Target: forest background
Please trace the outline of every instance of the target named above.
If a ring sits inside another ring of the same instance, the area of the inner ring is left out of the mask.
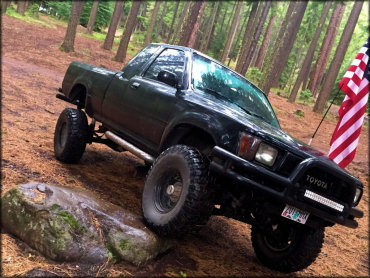
[[[87,28],[83,32],[85,36],[104,41],[101,47],[117,51],[114,60],[124,62],[127,54],[133,55],[150,42],[161,42],[189,46],[223,62],[255,83],[267,94],[271,91],[287,98],[291,102],[303,102],[312,107],[314,112],[322,113],[330,101],[334,99],[334,104],[341,104],[345,94],[337,95],[339,81],[345,73],[357,53],[368,37],[368,2],[354,1],[310,1],[306,2],[268,1],[175,1],[28,1],[2,1],[2,12],[12,16],[37,20],[39,13],[46,14],[68,24],[67,33],[60,49],[67,52],[72,51],[76,32],[75,26],[79,24]]]

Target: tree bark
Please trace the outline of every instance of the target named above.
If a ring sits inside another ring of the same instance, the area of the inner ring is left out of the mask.
[[[274,13],[272,13],[269,20],[268,26],[267,26],[263,41],[260,48],[258,52],[257,61],[256,59],[255,66],[260,69],[261,69],[263,60],[265,55],[270,38],[272,28],[276,17]],[[279,2],[276,2],[276,9],[278,8]]]
[[[289,102],[294,102],[296,99],[300,86],[303,81],[304,78],[307,74],[310,69],[310,66],[312,62],[317,44],[327,16],[329,12],[330,8],[332,4],[332,1],[327,1],[324,6],[322,10],[320,20],[309,48],[307,52],[294,86],[288,99]]]
[[[242,43],[242,47],[240,48],[237,60],[235,71],[240,72],[241,69],[244,61],[245,57],[244,53],[247,53],[249,38],[252,37],[252,31],[255,17],[256,17],[257,10],[257,6],[262,3],[256,2],[254,2],[252,6],[251,12],[250,12],[247,24],[243,38]]]
[[[117,0],[115,4],[115,7],[112,16],[109,28],[105,40],[103,44],[103,49],[109,50],[112,48],[116,31],[123,11],[123,1],[119,0]]]
[[[282,46],[279,51],[278,58],[277,56],[276,62],[273,80],[273,84],[279,84],[279,80],[281,76],[287,62],[290,53],[293,47],[298,31],[306,9],[308,2],[305,1],[301,2],[297,2],[295,11],[292,15],[287,31],[286,35],[284,36],[284,40]]]
[[[171,43],[175,45],[181,33],[182,28],[183,26],[184,20],[188,12],[190,4],[190,1],[186,1],[184,4],[179,20],[177,24],[176,31],[173,36]]]
[[[178,9],[180,2],[180,0],[177,0],[175,7],[174,13],[171,23],[168,34],[167,39],[166,37],[165,41],[167,44],[170,40],[172,33],[172,32],[174,25],[175,20],[177,15]]]
[[[213,39],[216,25],[220,14],[221,6],[220,1],[216,1],[216,3],[214,9],[214,17],[212,21],[212,27],[210,31],[209,35],[207,35],[206,43],[205,44],[202,48],[203,50],[200,51],[205,52],[208,50],[209,46],[211,43]]]
[[[131,35],[135,26],[136,19],[139,11],[141,2],[136,0],[132,1],[132,7],[131,7],[129,16],[121,39],[120,42],[116,55],[113,60],[120,62],[124,62],[126,57],[127,48],[131,37]]]
[[[308,88],[311,92],[315,99],[316,97],[319,85],[326,67],[338,30],[345,8],[345,6],[338,2],[333,12],[323,40],[317,60],[314,68],[311,74],[309,83]]]
[[[158,0],[156,0],[155,4],[151,17],[149,25],[147,31],[144,44],[145,45],[149,44],[151,40],[154,27],[155,22],[157,17],[161,2]]]
[[[267,1],[265,5],[262,13],[261,18],[259,18],[258,26],[257,27],[254,34],[253,41],[252,41],[247,54],[246,59],[243,65],[241,72],[242,75],[245,76],[253,56],[261,33],[263,28],[264,23],[271,5],[271,1]]]
[[[1,1],[1,13],[6,13],[7,7],[9,6],[10,2],[11,1],[3,1],[5,0]]]
[[[204,0],[202,1],[194,1],[189,12],[189,14],[186,20],[185,25],[182,30],[180,39],[178,44],[184,46],[189,46],[190,48],[190,39],[192,35],[195,42],[195,36],[192,34],[196,33],[194,29],[196,24],[198,20],[198,16],[202,6],[204,11],[204,5],[202,4],[206,2]]]
[[[91,11],[90,16],[87,27],[86,32],[87,34],[91,34],[93,33],[93,29],[95,22],[97,12],[98,8],[99,2],[98,0],[94,0]]]
[[[360,1],[359,2],[355,2],[346,24],[332,60],[323,83],[323,85],[313,109],[314,112],[321,113],[323,112],[326,102],[332,90],[338,74],[345,55],[354,30],[362,8],[364,2]]]
[[[158,27],[156,28],[155,37],[158,35],[162,37],[163,33],[163,30],[164,20],[163,20],[166,14],[167,10],[167,1],[164,1],[164,6],[163,4],[162,12],[160,16],[159,21],[157,24]]]
[[[22,14],[20,15],[24,16],[26,9],[27,5],[27,1],[18,1],[17,4],[17,10],[16,8],[17,13]]]
[[[279,49],[283,42],[285,32],[287,28],[288,24],[293,12],[294,12],[295,6],[297,2],[293,1],[289,3],[288,9],[286,13],[278,34],[274,44],[269,49],[264,62],[263,61],[262,74],[263,78],[260,83],[259,86],[266,95],[268,95],[273,83],[273,79],[272,79],[274,72],[275,68],[273,63],[276,63],[277,55]]]
[[[201,4],[200,10],[193,28],[190,35],[189,42],[187,46],[193,48],[193,47],[195,43],[198,30],[199,30],[201,19],[203,16],[205,8],[206,2],[207,1],[202,1]]]
[[[236,6],[235,11],[231,25],[229,31],[228,36],[226,41],[225,46],[222,53],[221,60],[219,60],[223,63],[224,63],[228,56],[230,51],[231,45],[235,36],[236,31],[240,21],[240,16],[243,6],[243,2],[239,0]]]
[[[230,16],[226,24],[221,26],[220,32],[222,32],[225,26],[228,30],[229,29],[231,18],[233,18],[233,16],[235,13],[237,2],[240,2],[236,0],[235,2],[234,0],[234,2]]]
[[[61,49],[66,52],[73,52],[74,50],[74,44],[76,33],[77,27],[79,23],[82,10],[83,9],[84,1],[73,1],[72,3],[71,12],[67,28],[65,37],[63,42],[61,46]]]

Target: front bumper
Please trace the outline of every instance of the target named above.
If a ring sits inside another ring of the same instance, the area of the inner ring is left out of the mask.
[[[353,219],[363,217],[363,212],[355,207],[351,207],[345,203],[341,203],[343,206],[343,211],[340,213],[332,213],[322,209],[306,200],[303,196],[305,190],[300,185],[298,182],[306,170],[313,167],[326,167],[321,169],[327,169],[327,165],[318,159],[314,158],[309,158],[301,162],[294,170],[288,178],[275,173],[263,167],[250,162],[241,158],[226,150],[216,146],[213,150],[211,155],[212,159],[210,166],[211,171],[232,180],[237,183],[240,183],[256,191],[271,197],[282,203],[288,204],[298,208],[327,221],[340,224],[352,228],[356,228],[359,224]],[[283,190],[281,191],[262,183],[260,179],[256,179],[248,177],[244,173],[255,173],[267,180],[273,181],[283,186]],[[327,171],[333,171],[337,177],[345,180],[351,179],[344,173],[335,172],[335,168]]]

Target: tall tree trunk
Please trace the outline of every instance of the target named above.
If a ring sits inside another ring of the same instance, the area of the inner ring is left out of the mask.
[[[173,36],[171,43],[172,44],[176,44],[181,34],[181,32],[185,18],[188,12],[190,4],[190,1],[186,1],[184,4],[179,20],[177,24],[176,31]]]
[[[27,5],[27,1],[18,1],[17,4],[17,10],[16,8],[17,13],[22,14],[20,15],[24,16],[26,9]]]
[[[238,25],[240,21],[240,16],[243,6],[243,2],[239,0],[236,6],[235,11],[231,25],[229,31],[228,36],[226,41],[225,46],[223,50],[221,58],[221,62],[223,62],[224,63],[228,56],[230,51],[231,45],[233,41],[237,28]]]
[[[145,45],[149,44],[151,40],[154,27],[155,22],[157,17],[161,2],[158,0],[156,0],[155,4],[151,17],[149,25],[147,31],[144,44]]]
[[[274,13],[271,13],[271,14],[268,25],[265,32],[263,41],[261,46],[258,52],[258,55],[256,60],[255,65],[257,68],[261,69],[263,60],[265,55],[270,38],[271,31],[276,17]],[[276,9],[278,8],[279,2],[276,2]]]
[[[131,37],[131,35],[135,26],[136,21],[137,17],[140,7],[141,1],[134,0],[132,3],[132,7],[131,7],[129,16],[121,39],[120,42],[116,55],[113,60],[120,62],[124,62],[126,57],[127,48]]]
[[[76,33],[78,23],[79,25],[80,17],[84,3],[84,1],[73,1],[72,3],[71,12],[67,28],[65,37],[60,49],[66,52],[73,52],[74,50],[74,44]]]
[[[289,4],[288,9],[286,13],[278,34],[274,44],[270,47],[263,64],[262,70],[262,74],[263,78],[260,83],[259,86],[263,91],[267,96],[273,83],[273,79],[272,79],[274,72],[275,68],[273,64],[277,58],[278,51],[283,43],[284,35],[295,8],[297,2],[291,1]]]
[[[166,14],[167,10],[167,1],[164,1],[164,6],[163,4],[162,12],[160,16],[158,21],[160,21],[157,24],[158,27],[156,29],[155,36],[157,36],[158,35],[162,37],[163,31],[164,22],[164,18]]]
[[[237,37],[232,45],[231,49],[229,54],[230,58],[228,62],[228,67],[230,64],[231,60],[236,58],[234,53],[236,50],[238,48],[241,37],[241,36],[243,33],[244,28],[247,22],[248,17],[247,14],[244,17],[244,19],[241,25],[239,25],[239,30],[236,32],[238,33]],[[230,52],[233,55],[231,56],[230,57]]]
[[[257,10],[258,6],[262,6],[262,2],[254,2],[252,6],[251,12],[250,12],[247,24],[243,38],[242,42],[242,46],[239,51],[237,62],[235,70],[240,73],[246,55],[250,44],[250,38],[252,37],[253,31],[254,22],[256,17],[258,13]]]
[[[9,6],[10,2],[11,1],[3,1],[5,0],[1,1],[1,13],[6,13],[7,7]]]
[[[306,9],[308,2],[305,1],[301,2],[297,2],[295,11],[292,15],[290,23],[287,29],[287,33],[284,37],[284,40],[281,48],[279,52],[279,57],[276,61],[276,63],[273,80],[272,84],[276,84],[278,86],[280,78],[282,74],[289,57],[289,55],[293,47],[298,31]]]
[[[202,48],[201,52],[206,52],[208,49],[213,39],[216,25],[220,14],[222,2],[218,1],[216,1],[216,3],[214,7],[214,17],[211,30],[210,31],[209,35],[207,35],[206,43],[205,44]]]
[[[326,67],[338,30],[345,8],[345,6],[340,3],[337,3],[335,8],[330,19],[330,21],[325,34],[315,66],[311,74],[309,83],[308,88],[312,93],[315,98],[318,90],[319,85]]]
[[[204,10],[203,2],[204,3],[206,2],[203,0],[201,1],[194,1],[190,9],[189,14],[186,20],[185,25],[182,29],[181,36],[178,44],[184,46],[189,46],[190,44],[190,38],[194,32],[195,25],[198,19],[198,16],[200,12],[202,5]],[[195,36],[193,36],[194,38],[194,42],[195,40]]]
[[[180,2],[180,0],[177,0],[175,7],[174,14],[172,18],[171,24],[169,30],[167,38],[166,37],[165,41],[167,44],[170,40],[172,33],[172,32],[174,25],[175,20],[177,15],[178,9]]]
[[[325,20],[329,12],[330,8],[332,4],[332,1],[327,1],[324,6],[322,10],[320,19],[313,38],[311,42],[310,46],[307,52],[303,63],[300,70],[294,86],[288,99],[289,102],[294,102],[296,99],[300,86],[303,81],[304,77],[306,76],[310,69],[314,55],[315,50],[322,30],[325,22]]]
[[[121,17],[123,10],[123,1],[119,0],[117,0],[115,4],[115,7],[112,16],[109,28],[105,40],[103,44],[103,48],[107,50],[109,50],[112,48],[116,31],[118,26],[119,21]]]
[[[224,28],[225,27],[226,27],[228,31],[229,28],[231,19],[233,18],[233,16],[235,13],[237,2],[240,2],[236,0],[235,2],[234,0],[234,2],[230,16],[228,19],[227,23],[225,25],[221,25],[220,33],[221,32],[222,32]]]
[[[248,51],[245,62],[244,63],[241,72],[242,75],[245,76],[255,51],[256,46],[260,37],[263,27],[265,21],[269,10],[271,5],[271,1],[267,1],[264,7],[261,17],[259,18],[258,25],[255,31],[254,36]]]
[[[91,11],[90,16],[87,27],[86,32],[87,34],[91,34],[93,33],[93,29],[95,22],[97,12],[98,8],[99,2],[98,0],[94,0]]]
[[[207,1],[202,1],[201,4],[200,10],[193,28],[190,35],[189,41],[187,46],[193,48],[193,47],[195,43],[198,30],[199,30],[201,19],[203,16],[205,8],[206,2]]]
[[[355,2],[346,24],[332,60],[323,83],[323,85],[313,109],[314,112],[321,113],[323,112],[326,102],[332,90],[339,72],[342,63],[351,39],[364,2],[360,1],[359,2]]]
[[[145,18],[146,16],[147,10],[147,6],[148,6],[147,2],[143,2],[142,7],[141,5],[141,9],[140,16]],[[144,31],[145,29],[144,25],[143,25],[142,21],[139,21],[139,23],[138,27],[140,31]]]

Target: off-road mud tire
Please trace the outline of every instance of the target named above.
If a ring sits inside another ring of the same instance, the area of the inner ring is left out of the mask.
[[[56,126],[54,136],[54,149],[55,157],[60,161],[66,163],[77,163],[82,156],[85,150],[89,132],[87,118],[85,113],[81,110],[71,108],[67,108],[62,111],[59,117]]]
[[[208,186],[208,163],[196,149],[183,145],[176,145],[163,151],[153,164],[147,176],[142,197],[142,208],[145,224],[160,236],[179,238],[188,233],[198,231],[208,220],[212,212],[212,208],[211,195]],[[169,211],[162,211],[157,201],[158,197],[158,193],[164,185],[164,179],[170,179],[166,176],[174,175],[178,172],[181,177],[182,189],[177,201]]]
[[[304,226],[301,227],[297,226],[292,226],[295,231],[295,236],[287,249],[282,251],[273,250],[266,241],[266,232],[257,227],[252,225],[251,239],[254,250],[259,261],[265,266],[271,269],[286,273],[296,272],[307,267],[315,261],[321,250],[324,239],[324,226],[315,230]]]

